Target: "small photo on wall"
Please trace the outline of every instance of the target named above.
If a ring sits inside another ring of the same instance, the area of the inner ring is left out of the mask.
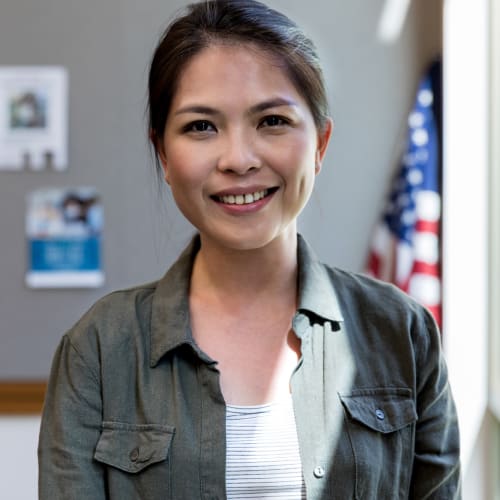
[[[104,282],[104,274],[102,268],[101,248],[103,231],[103,211],[100,197],[95,188],[89,187],[80,187],[76,188],[52,188],[36,190],[29,195],[27,201],[26,230],[28,253],[28,267],[26,275],[26,284],[32,288],[93,288],[102,286]]]
[[[0,66],[0,170],[28,170],[39,171],[47,169],[59,171],[67,169],[68,79],[67,70],[61,67],[43,66]]]
[[[35,89],[31,90],[27,89],[9,96],[9,126],[12,131],[19,130],[44,130],[47,126],[47,97],[41,89]]]

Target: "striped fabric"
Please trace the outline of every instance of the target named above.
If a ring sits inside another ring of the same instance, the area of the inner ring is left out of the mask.
[[[228,500],[259,499],[275,499],[302,500],[306,498],[292,400],[291,396],[285,401],[256,406],[241,406],[227,405],[226,418],[227,453],[226,458],[226,480]]]

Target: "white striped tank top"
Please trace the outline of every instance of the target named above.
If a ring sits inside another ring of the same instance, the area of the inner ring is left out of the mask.
[[[228,500],[271,499],[302,500],[306,498],[292,400],[291,396],[279,402],[255,406],[241,406],[227,405],[226,414],[226,484]]]

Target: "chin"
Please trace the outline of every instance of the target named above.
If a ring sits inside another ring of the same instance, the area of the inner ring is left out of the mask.
[[[249,229],[244,231],[240,231],[234,230],[224,234],[209,234],[201,232],[202,240],[209,244],[213,244],[219,247],[235,251],[249,251],[262,249],[271,244],[285,238],[289,235],[289,231],[265,231],[254,229]]]
[[[220,247],[235,251],[250,251],[259,249],[264,247],[270,242],[265,239],[255,238],[240,238],[230,237],[232,238],[216,239],[218,240],[211,239],[211,241],[216,243]]]

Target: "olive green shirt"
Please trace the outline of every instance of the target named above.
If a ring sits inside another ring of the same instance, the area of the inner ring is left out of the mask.
[[[225,402],[220,388],[218,364],[197,347],[190,330],[188,299],[191,269],[200,242],[197,236],[161,281],[106,295],[64,336],[55,354],[43,414],[39,445],[39,499],[44,500],[198,500],[225,500]],[[307,500],[459,499],[459,439],[456,414],[440,344],[439,334],[429,313],[394,287],[359,275],[330,268],[319,262],[300,235],[298,241],[299,279],[299,307],[293,319],[293,330],[301,341],[301,357],[290,379]]]

